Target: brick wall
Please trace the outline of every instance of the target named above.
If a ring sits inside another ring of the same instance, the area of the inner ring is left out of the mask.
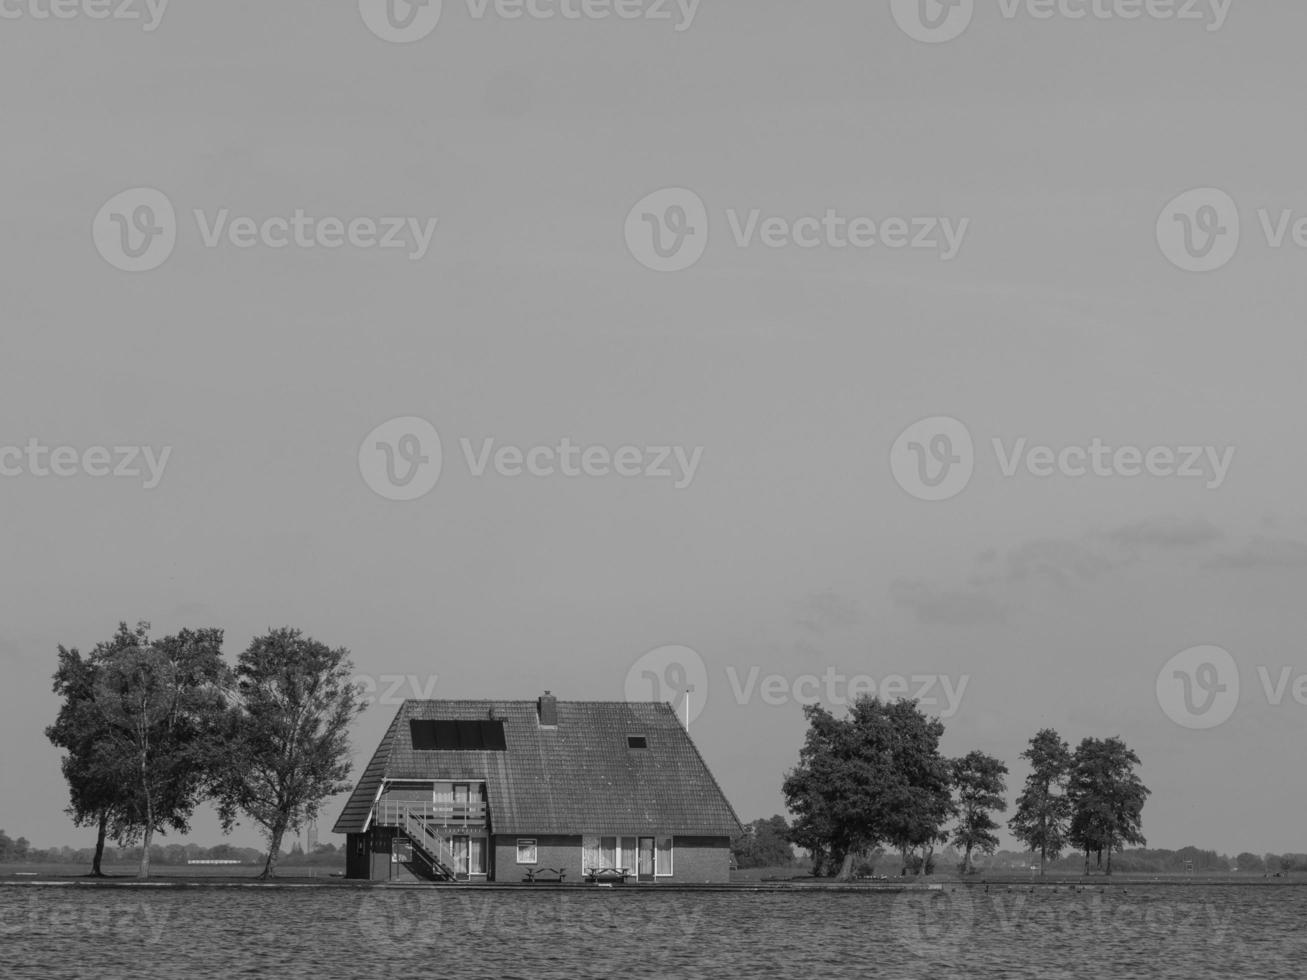
[[[660,878],[656,880],[680,883],[724,883],[730,881],[729,858],[729,838],[675,837],[673,841],[673,866],[674,874],[672,878]]]
[[[582,867],[582,836],[572,836],[541,836],[534,838],[537,843],[537,860],[533,865],[517,864],[516,836],[495,836],[493,847],[493,880],[501,882],[521,882],[527,868],[566,868],[568,882],[582,881],[584,874]],[[729,883],[729,838],[691,837],[675,837],[673,841],[673,876],[656,878],[654,883]]]
[[[533,864],[517,864],[517,837],[498,836],[494,838],[493,852],[494,856],[493,880],[503,882],[520,882],[525,876],[526,868],[567,868],[567,881],[581,881],[583,874],[581,867],[582,840],[579,836],[541,836],[534,838],[537,842],[537,861]]]

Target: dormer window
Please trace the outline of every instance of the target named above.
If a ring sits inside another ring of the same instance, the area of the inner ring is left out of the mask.
[[[628,749],[648,749],[648,740],[646,735],[627,735]]]

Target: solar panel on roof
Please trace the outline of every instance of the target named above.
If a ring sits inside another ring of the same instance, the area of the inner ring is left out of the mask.
[[[437,748],[436,727],[437,722],[431,721],[412,720],[410,724],[410,729],[412,742],[414,750],[432,750]]]
[[[506,743],[503,720],[411,720],[410,727],[413,749],[423,751],[483,750],[496,751],[506,751]]]

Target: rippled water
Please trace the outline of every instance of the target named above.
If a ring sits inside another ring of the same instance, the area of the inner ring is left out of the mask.
[[[992,890],[969,888],[905,892],[680,893],[641,888],[516,891],[469,888],[407,890],[334,888],[116,888],[0,886],[0,977],[163,977],[190,980],[238,976],[345,978],[383,976],[579,978],[621,975],[698,978],[761,977],[1016,978],[1034,980],[1301,978],[1307,975],[1307,946],[1298,931],[1307,919],[1307,889],[1292,887],[1131,887]]]

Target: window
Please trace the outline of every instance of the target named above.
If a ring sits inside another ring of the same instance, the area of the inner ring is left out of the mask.
[[[648,749],[648,741],[647,736],[641,735],[627,735],[628,749]]]
[[[473,750],[506,751],[506,745],[503,720],[413,720],[409,722],[413,749],[422,751],[443,750]]]
[[[673,876],[673,841],[671,837],[661,837],[656,839],[655,868],[655,875],[660,877]]]
[[[516,844],[517,854],[516,863],[521,864],[536,864],[538,860],[537,840],[533,839],[518,839]]]
[[[618,841],[616,837],[605,836],[600,838],[599,855],[599,866],[606,868],[617,868],[617,853]]]
[[[404,864],[414,861],[411,841],[404,838],[397,838],[393,844],[391,859],[392,863]]]

